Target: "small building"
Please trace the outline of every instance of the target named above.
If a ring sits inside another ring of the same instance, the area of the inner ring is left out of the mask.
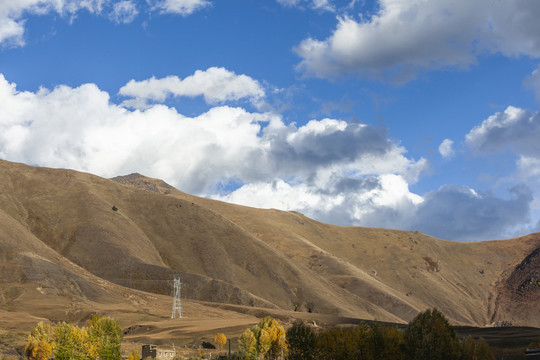
[[[526,352],[526,359],[529,360],[540,360],[540,349],[527,349]]]
[[[174,347],[165,346],[151,345],[142,345],[142,359],[149,357],[153,359],[173,359],[176,355],[176,351]]]

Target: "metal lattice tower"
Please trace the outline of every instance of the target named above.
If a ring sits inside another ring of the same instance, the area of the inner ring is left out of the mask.
[[[172,310],[172,314],[171,318],[173,319],[177,317],[182,318],[183,314],[182,315],[181,294],[181,283],[180,278],[175,278],[174,281],[174,297]],[[175,315],[178,313],[178,316]]]

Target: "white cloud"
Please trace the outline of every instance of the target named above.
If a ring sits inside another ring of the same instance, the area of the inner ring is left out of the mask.
[[[329,223],[341,225],[350,225],[417,230],[436,237],[453,240],[472,241],[500,239],[521,234],[529,227],[530,207],[533,200],[530,190],[523,185],[511,189],[511,198],[504,199],[488,193],[480,194],[466,186],[447,185],[422,197],[409,191],[408,184],[402,176],[387,174],[359,179],[341,178],[339,182],[321,187],[304,183],[288,183],[278,178],[268,182],[250,183],[225,196],[213,196],[217,199],[257,207],[270,207],[287,210],[299,211],[308,216]]]
[[[513,183],[525,186],[527,191],[521,191],[521,195],[530,191],[532,198],[530,205],[534,223],[540,216],[540,185],[538,181],[540,161],[540,124],[540,112],[522,109],[510,106],[503,112],[499,112],[489,117],[480,124],[471,129],[465,138],[465,142],[473,154],[492,157],[504,152],[509,152],[516,156],[516,168],[514,172],[499,180],[499,184],[504,183]],[[528,223],[529,231],[535,231],[539,228],[532,223]],[[519,195],[516,199],[525,199],[525,196]],[[502,204],[499,206],[507,206]]]
[[[409,186],[428,165],[424,159],[416,161],[405,156],[406,150],[389,139],[385,129],[362,124],[351,124],[335,119],[313,120],[302,126],[286,125],[280,115],[269,113],[252,113],[240,108],[219,106],[195,117],[187,117],[164,105],[153,105],[143,110],[130,110],[110,102],[110,95],[93,84],[85,84],[75,88],[60,86],[52,90],[42,89],[36,92],[20,92],[0,74],[0,158],[43,166],[70,168],[89,172],[107,177],[136,172],[163,179],[184,191],[250,205],[300,211],[319,220],[336,224],[374,226],[417,230],[452,239],[485,239],[527,219],[530,199],[527,189],[514,189],[513,198],[506,200],[487,194],[479,194],[467,188],[443,188],[424,197],[410,191]]]
[[[55,12],[62,15],[66,13],[73,14],[83,8],[93,12],[99,12],[101,9],[102,1],[89,1],[83,2],[59,0],[4,0],[0,2],[0,44],[11,46],[22,46],[25,44],[24,37],[24,30],[25,16],[30,15],[42,15],[51,12]]]
[[[117,23],[131,23],[138,14],[136,0],[0,0],[0,45],[5,46],[21,47],[25,45],[25,23],[28,17],[53,13],[63,16],[68,16],[71,20],[76,17],[78,12],[84,10],[92,14],[100,15],[104,14]],[[204,7],[211,5],[209,0],[147,0],[151,7],[163,13],[171,13],[186,16]]]
[[[191,14],[198,10],[211,5],[211,2],[207,0],[160,0],[155,3],[155,8],[160,9],[164,13],[170,13],[179,14],[183,16],[186,16]]]
[[[2,0],[0,3],[0,45],[20,47],[25,45],[25,23],[28,16],[43,15],[51,13],[56,13],[63,16],[75,17],[79,11],[84,10],[94,14],[101,14],[108,5],[114,7],[109,17],[118,22],[126,22],[137,13],[131,0],[124,0],[117,2],[110,0]]]
[[[398,227],[407,225],[408,216],[423,199],[419,196],[409,192],[408,185],[402,176],[389,174],[352,179],[341,174],[337,175],[324,184],[288,183],[281,179],[274,179],[268,182],[258,182],[247,184],[225,196],[212,196],[220,200],[256,207],[274,208],[299,211],[310,217],[334,224],[347,225],[360,225],[390,227]],[[400,214],[396,217],[379,216],[381,211],[390,210]]]
[[[207,112],[193,118],[186,117],[163,105],[154,105],[142,111],[132,111],[111,103],[109,95],[91,83],[75,88],[60,86],[51,91],[43,89],[37,92],[18,92],[15,87],[2,77],[0,83],[0,155],[11,160],[56,167],[67,167],[108,176],[137,171],[163,178],[184,190],[194,193],[211,193],[220,184],[238,180],[244,183],[263,181],[278,176],[284,179],[296,178],[302,182],[324,182],[336,174],[359,177],[380,172],[393,172],[414,177],[424,160],[417,162],[404,157],[405,150],[389,140],[385,130],[331,119],[314,120],[299,128],[285,125],[281,116],[269,113],[250,113],[242,109],[223,106],[212,108]]]
[[[416,210],[414,220],[410,225],[411,229],[416,229],[440,238],[474,241],[492,239],[501,239],[515,236],[528,223],[530,212],[530,206],[533,200],[532,194],[529,188],[523,185],[514,187],[510,191],[512,197],[508,199],[499,198],[490,193],[480,194],[466,186],[446,185],[424,197],[424,201]]]
[[[526,55],[536,57],[540,57],[540,23],[536,20],[540,14],[540,2],[516,0],[499,1],[485,0],[468,1],[440,0],[379,0],[380,9],[378,13],[370,17],[357,20],[351,17],[342,17],[338,19],[338,24],[332,35],[325,40],[305,39],[295,50],[303,59],[299,65],[299,69],[309,75],[320,77],[332,77],[347,73],[355,73],[363,76],[384,78],[394,81],[406,81],[420,71],[452,67],[463,68],[475,63],[477,54],[490,53],[500,53],[506,56]]]
[[[110,14],[110,18],[117,23],[122,23],[126,24],[132,22],[138,14],[137,5],[131,0],[124,0],[119,2],[118,2],[113,5],[113,9]]]
[[[477,126],[472,129],[466,136],[466,143],[475,154],[482,154],[497,153],[509,148],[519,155],[540,158],[540,124],[540,113],[509,106],[504,112],[494,114]]]
[[[206,102],[211,104],[222,103],[229,101],[235,101],[247,98],[255,103],[265,96],[265,92],[259,82],[246,75],[238,75],[224,68],[212,67],[204,71],[197,70],[194,74],[187,77],[182,80],[176,76],[170,76],[159,79],[153,77],[149,79],[141,81],[132,80],[120,89],[119,93],[124,96],[133,97],[134,99],[128,100],[125,104],[134,107],[145,107],[148,100],[163,102],[167,97],[172,96],[178,97],[183,96],[190,97],[203,96]]]
[[[447,158],[451,157],[454,155],[454,151],[453,146],[454,142],[452,140],[448,139],[444,139],[439,146],[438,150],[442,157]]]

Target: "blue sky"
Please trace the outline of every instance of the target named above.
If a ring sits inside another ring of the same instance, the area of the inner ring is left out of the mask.
[[[512,237],[540,230],[540,116],[538,107],[540,96],[540,2],[534,0],[478,0],[469,4],[450,0],[343,0],[3,0],[0,4],[0,158],[34,165],[76,169],[107,177],[137,172],[164,180],[189,193],[257,207],[299,211],[318,220],[335,224],[417,230],[443,239],[473,241]]]

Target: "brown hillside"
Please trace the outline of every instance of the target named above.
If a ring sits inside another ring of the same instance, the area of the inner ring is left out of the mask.
[[[180,192],[162,181],[135,174],[110,180],[75,171],[40,168],[0,161],[0,312],[7,324],[17,314],[23,324],[35,323],[39,319],[80,321],[97,309],[114,313],[127,325],[142,321],[166,321],[171,288],[170,279],[181,275],[183,298],[239,306],[233,309],[208,309],[209,303],[187,303],[199,314],[213,314],[219,318],[238,318],[239,324],[254,322],[258,313],[250,313],[249,309],[264,308],[287,317],[311,311],[320,314],[405,323],[426,307],[438,307],[456,324],[485,326],[496,321],[507,321],[519,325],[540,326],[537,305],[540,233],[516,239],[473,243],[442,241],[417,232],[333,226],[316,222],[297,213],[249,208],[196,197]]]

